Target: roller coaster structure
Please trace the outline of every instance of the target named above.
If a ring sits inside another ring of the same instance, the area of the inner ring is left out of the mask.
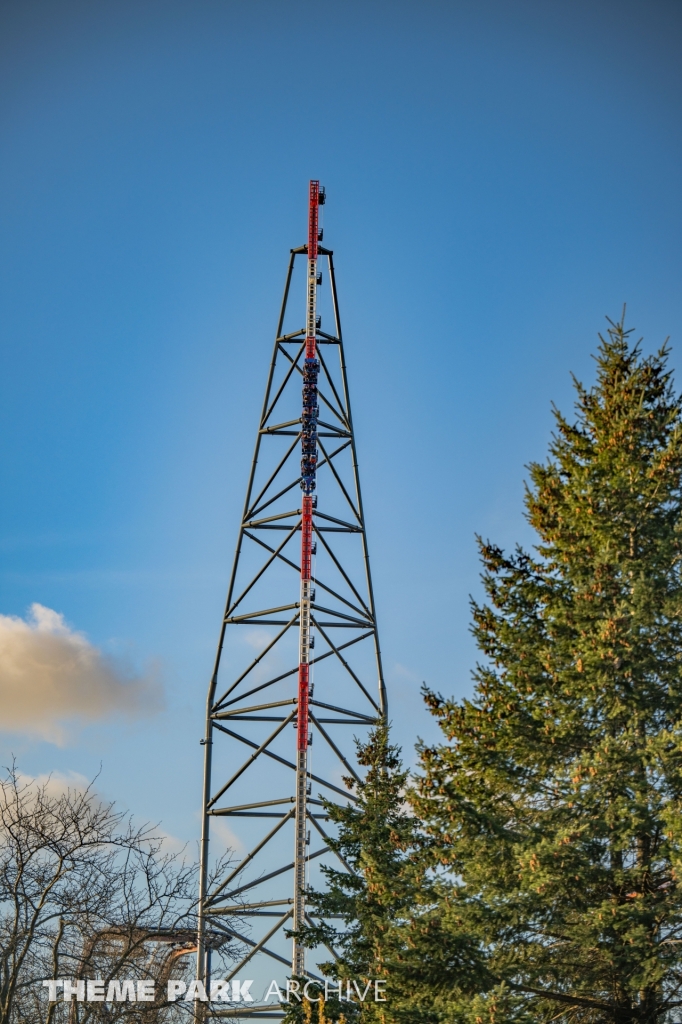
[[[313,920],[306,908],[306,890],[316,861],[316,885],[325,883],[318,870],[329,850],[323,797],[343,803],[357,801],[352,789],[358,778],[354,741],[384,717],[387,709],[332,253],[321,245],[320,208],[327,198],[318,181],[309,182],[308,243],[291,252],[276,335],[206,707],[197,976],[206,983],[210,977],[210,945],[206,930],[223,931],[247,951],[228,977],[233,978],[255,957],[270,959],[292,976],[316,978],[295,933]],[[306,258],[305,327],[283,334],[298,257]],[[228,821],[235,829],[237,842],[248,852],[215,883],[209,883],[211,860],[236,838],[224,829]],[[326,264],[334,333],[323,332],[317,303]],[[211,1007],[207,1016],[244,1016],[246,1008]],[[259,1016],[280,1016],[277,1006],[257,1004],[247,1009]],[[321,748],[319,775],[312,772],[312,743]],[[321,848],[310,851],[311,830],[321,838]],[[290,957],[284,954],[282,939],[293,934]],[[235,918],[248,921],[248,928],[233,928]],[[291,726],[295,731],[295,753],[291,748]],[[262,835],[263,821],[273,826]],[[300,508],[291,500],[300,493]],[[293,462],[300,450],[300,467]]]

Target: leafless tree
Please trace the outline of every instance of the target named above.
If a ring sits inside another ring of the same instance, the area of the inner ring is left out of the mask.
[[[163,841],[149,825],[137,826],[130,816],[98,798],[92,786],[84,790],[73,788],[54,795],[49,785],[25,781],[13,765],[0,780],[0,1024],[82,1024],[134,1020],[146,1023],[176,1021],[191,1014],[192,1004],[166,1001],[166,983],[170,978],[189,981],[193,972],[197,867],[182,854],[163,852]],[[106,1001],[109,984],[126,978],[154,983],[154,1002]],[[96,999],[64,1001],[62,988],[56,1001],[50,1001],[43,979],[66,979],[83,984]],[[233,961],[240,950],[216,937],[216,963]]]

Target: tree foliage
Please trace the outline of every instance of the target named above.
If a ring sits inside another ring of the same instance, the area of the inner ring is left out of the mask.
[[[346,778],[346,784],[354,786],[357,802],[343,806],[325,800],[325,811],[337,827],[336,837],[328,841],[342,862],[339,869],[324,867],[328,888],[323,892],[311,892],[308,897],[311,914],[328,922],[306,930],[305,939],[310,946],[325,944],[335,957],[321,965],[324,974],[348,983],[343,989],[344,997],[350,992],[354,1001],[330,999],[323,1012],[336,1019],[342,1012],[346,1019],[382,1019],[388,1004],[394,1009],[398,1002],[404,1002],[400,991],[392,987],[395,965],[402,952],[398,926],[409,917],[418,895],[423,896],[419,882],[419,870],[411,858],[415,843],[416,820],[405,801],[404,791],[408,776],[402,765],[399,750],[390,743],[388,728],[382,723],[370,736],[366,743],[358,746],[358,762],[366,771],[360,783]],[[386,1002],[375,1002],[371,991],[367,1002],[361,1002],[353,983],[363,992],[370,983],[378,979],[386,983]],[[292,1007],[291,1017],[301,1017],[305,1009]],[[340,925],[328,923],[340,919]]]
[[[457,703],[428,692],[427,702],[439,721],[447,741],[421,750],[422,771],[413,802],[428,831],[431,861],[448,875],[439,883],[443,931],[455,945],[463,932],[476,938],[482,983],[467,989],[466,977],[453,971],[439,985],[445,1016],[470,1023],[564,1021],[618,1024],[682,1020],[682,404],[673,390],[666,347],[646,358],[620,324],[613,324],[598,350],[596,384],[589,390],[577,383],[576,417],[573,423],[556,411],[556,428],[547,463],[531,465],[526,514],[539,539],[532,554],[519,549],[509,556],[493,543],[480,543],[487,603],[473,605],[473,632],[485,660],[476,670],[474,698]]]

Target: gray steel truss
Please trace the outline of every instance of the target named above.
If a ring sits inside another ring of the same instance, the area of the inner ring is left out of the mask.
[[[293,891],[297,705],[301,500],[300,480],[301,390],[305,327],[284,334],[298,265],[305,265],[307,246],[292,249],[213,671],[207,697],[202,825],[198,978],[210,979],[210,943],[204,940],[208,932],[223,931],[245,952],[228,977],[242,977],[247,965],[252,977],[283,979],[292,973],[291,944],[286,935],[291,926]],[[334,333],[316,332],[319,361],[318,489],[314,520],[316,547],[311,622],[315,643],[310,706],[311,740],[306,807],[309,823],[307,884],[325,885],[318,865],[335,861],[328,848],[328,824],[321,797],[343,803],[356,801],[352,786],[359,776],[354,742],[386,715],[386,701],[332,253],[319,245],[320,264],[325,265]],[[276,1003],[258,1000],[247,1008],[211,1005],[203,1010],[205,1016],[282,1016]],[[231,846],[238,850],[233,865],[217,883],[208,885],[213,862]],[[304,319],[303,292],[294,314]],[[235,918],[244,922],[239,932],[233,928]]]

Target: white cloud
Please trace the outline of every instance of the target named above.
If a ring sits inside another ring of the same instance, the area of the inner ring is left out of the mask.
[[[136,717],[152,713],[161,707],[161,686],[153,676],[136,674],[92,645],[83,634],[73,630],[66,624],[62,615],[39,604],[32,604],[26,620],[13,616],[0,615],[0,705],[3,711],[0,727],[4,731],[18,733],[63,744],[67,737],[66,723],[85,723],[107,718],[114,714]]]
[[[275,634],[268,630],[258,627],[250,629],[243,638],[246,643],[257,650],[265,648],[271,641]]]
[[[390,670],[391,676],[397,680],[405,680],[411,683],[418,683],[421,681],[419,676],[411,669],[397,662],[394,662]]]
[[[91,784],[84,775],[74,771],[60,772],[56,771],[49,774],[45,773],[37,776],[31,776],[18,771],[18,778],[20,785],[30,786],[33,790],[44,789],[47,795],[53,798],[59,798],[69,793],[83,793],[92,788]]]
[[[189,856],[191,852],[191,845],[186,841],[184,841],[161,828],[157,826],[153,828],[153,836],[160,841],[162,854],[173,855],[180,855],[185,854]]]
[[[243,842],[222,819],[217,817],[212,820],[211,827],[212,835],[218,839],[225,849],[229,849],[236,853],[244,853],[246,848]],[[225,851],[222,849],[213,851],[217,854],[221,854]]]

